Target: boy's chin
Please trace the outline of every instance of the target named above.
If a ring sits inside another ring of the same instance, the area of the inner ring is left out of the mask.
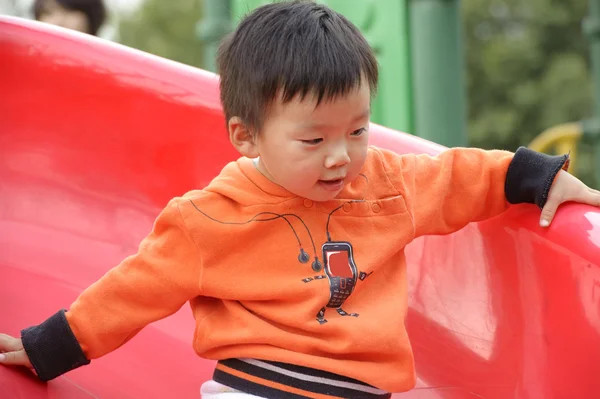
[[[315,189],[308,193],[303,193],[305,194],[300,196],[308,200],[316,202],[324,202],[332,200],[336,198],[343,188],[336,191],[328,191],[321,189]]]

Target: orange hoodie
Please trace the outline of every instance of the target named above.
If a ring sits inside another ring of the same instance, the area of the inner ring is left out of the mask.
[[[66,319],[87,360],[99,357],[117,349],[149,323],[173,314],[189,300],[196,322],[193,346],[200,357],[219,360],[215,380],[251,393],[281,397],[389,397],[386,393],[410,390],[415,384],[414,361],[404,322],[407,311],[407,283],[404,247],[419,235],[448,234],[472,222],[496,216],[507,209],[508,184],[507,175],[514,153],[473,149],[451,149],[436,157],[398,154],[371,147],[361,175],[333,200],[320,203],[297,197],[264,177],[254,166],[252,160],[243,158],[231,163],[208,186],[172,200],[157,219],[152,231],[141,243],[138,253],[129,257],[82,293],[66,313]],[[319,391],[303,384],[316,380],[333,386]],[[554,161],[550,176],[554,176],[565,163],[565,157]],[[528,161],[511,168],[521,172]],[[511,202],[534,202],[532,198]],[[298,378],[297,385],[285,378]]]

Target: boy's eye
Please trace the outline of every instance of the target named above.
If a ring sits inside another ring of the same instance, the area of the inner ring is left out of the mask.
[[[301,140],[302,143],[310,145],[314,145],[318,144],[324,140],[321,138],[315,138],[317,139],[305,140]]]
[[[366,130],[365,128],[360,128],[362,129],[355,130],[355,131],[350,134],[354,136],[359,136],[363,134]]]

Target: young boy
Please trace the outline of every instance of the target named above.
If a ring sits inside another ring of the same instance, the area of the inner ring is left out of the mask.
[[[93,35],[98,35],[98,32],[104,23],[106,18],[106,9],[103,0],[35,0],[32,6],[32,11],[36,20],[44,22]]]
[[[61,310],[40,325],[24,329],[20,339],[3,335],[0,340],[1,363],[33,367],[44,382],[119,348],[149,323],[171,315],[189,300],[196,322],[193,347],[200,357],[218,360],[213,379],[202,386],[204,397],[329,398],[390,398],[390,392],[408,391],[416,384],[413,357],[404,324],[407,307],[406,268],[403,247],[420,235],[453,233],[470,222],[483,220],[504,212],[511,203],[534,203],[543,208],[541,224],[548,225],[560,203],[571,200],[600,206],[600,194],[567,173],[568,156],[552,157],[521,148],[516,153],[455,148],[436,157],[408,155],[401,156],[368,145],[370,100],[376,88],[378,69],[372,50],[357,29],[342,16],[324,6],[304,1],[265,5],[248,15],[220,47],[221,97],[231,142],[243,157],[227,166],[206,188],[172,199],[157,219],[151,233],[142,241],[139,250],[83,292],[67,311]]]

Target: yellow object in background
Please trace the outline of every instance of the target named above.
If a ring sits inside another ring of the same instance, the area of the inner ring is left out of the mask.
[[[553,126],[547,129],[540,134],[529,144],[529,148],[539,152],[548,153],[553,150],[559,154],[563,154],[570,153],[570,171],[573,175],[576,170],[575,166],[578,142],[583,137],[583,128],[581,122],[571,122]]]

